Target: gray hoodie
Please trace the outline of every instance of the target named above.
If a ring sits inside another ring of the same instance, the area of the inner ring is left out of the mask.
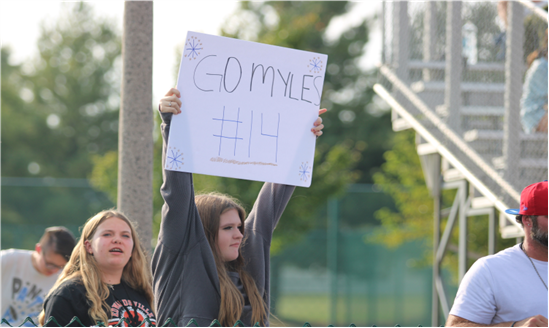
[[[162,326],[169,317],[179,326],[186,326],[191,319],[195,319],[199,326],[209,326],[218,316],[220,305],[220,287],[214,258],[208,242],[195,204],[192,174],[166,170],[164,168],[161,194],[165,202],[162,209],[162,220],[157,245],[152,259],[153,287],[157,310],[157,323]],[[273,232],[295,188],[294,186],[265,183],[260,192],[249,215],[245,221],[245,242],[241,249],[246,264],[245,269],[255,281],[259,292],[269,307],[270,300],[269,293],[270,247]],[[244,324],[251,326],[251,307],[237,272],[230,272],[229,276],[245,297],[245,304],[241,318]],[[163,138],[163,168],[165,161],[167,144],[172,114],[161,114],[163,122],[161,126]]]

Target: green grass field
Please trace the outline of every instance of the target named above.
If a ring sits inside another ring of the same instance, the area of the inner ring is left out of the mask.
[[[382,296],[369,299],[365,296],[339,297],[336,312],[337,318],[336,322],[330,322],[331,305],[329,295],[281,295],[277,303],[276,317],[281,320],[271,319],[271,326],[301,326],[307,321],[313,326],[327,326],[331,324],[335,326],[348,326],[352,323],[358,326],[393,326],[397,325],[404,326],[428,326],[430,322],[430,305],[425,295],[411,296],[404,296],[399,299],[392,296]]]

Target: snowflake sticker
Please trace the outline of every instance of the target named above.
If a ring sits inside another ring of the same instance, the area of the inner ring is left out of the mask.
[[[183,153],[181,153],[179,149],[177,149],[174,147],[170,147],[168,150],[167,160],[166,164],[166,168],[171,170],[176,169],[181,169],[184,164],[183,159]]]
[[[195,59],[200,55],[200,51],[203,50],[202,44],[201,41],[197,37],[191,36],[187,41],[184,48],[184,56],[185,58],[189,57],[189,60]]]
[[[302,181],[307,182],[309,178],[310,180],[311,174],[311,168],[308,164],[308,160],[307,162],[302,162],[301,167],[300,165],[298,173],[300,177],[300,181]]]
[[[323,63],[321,59],[320,61],[320,57],[313,57],[313,58],[309,60],[309,64],[307,66],[310,72],[314,73],[318,73],[322,71],[323,67]]]

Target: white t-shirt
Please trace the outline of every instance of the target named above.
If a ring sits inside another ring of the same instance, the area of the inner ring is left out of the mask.
[[[31,260],[32,251],[26,250],[11,249],[0,251],[2,291],[2,295],[0,307],[0,311],[1,318],[5,318],[12,326],[19,326],[29,315],[35,323],[38,324],[37,316],[41,312],[44,299],[47,294],[56,281],[59,273],[49,276],[42,275],[33,266]]]
[[[518,321],[538,314],[548,317],[548,293],[546,289],[528,258],[520,248],[519,244],[493,255],[484,257],[476,261],[464,277],[460,285],[450,314],[461,317],[470,321],[482,324],[495,324],[503,322]],[[532,259],[537,270],[546,284],[548,279],[548,263]]]

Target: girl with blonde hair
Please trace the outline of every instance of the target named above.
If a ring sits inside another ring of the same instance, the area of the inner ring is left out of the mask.
[[[149,326],[148,319],[152,325],[156,325],[150,270],[133,223],[120,212],[113,210],[106,210],[95,215],[86,222],[83,228],[81,237],[73,251],[69,261],[45,300],[44,308],[39,317],[40,324],[44,325],[50,317],[54,317],[58,324],[65,326],[69,324],[73,317],[77,317],[86,326],[94,326],[101,322],[105,325],[116,325],[124,318],[123,326],[130,325],[136,327],[145,321],[144,326]],[[48,325],[57,326],[54,321],[50,321]]]
[[[161,193],[165,201],[162,211],[162,221],[152,264],[155,297],[157,301],[158,319],[161,323],[171,317],[178,326],[186,326],[192,318],[200,326],[209,326],[215,318],[224,326],[232,326],[239,320],[249,326],[256,324],[267,326],[268,322],[270,294],[269,261],[272,234],[294,190],[295,186],[265,183],[247,219],[244,209],[231,197],[217,193],[194,196],[192,174],[188,173],[164,170],[164,182],[161,188]],[[166,159],[166,148],[172,115],[181,113],[180,92],[172,88],[160,102],[159,108],[162,118],[162,132],[164,140],[163,165]],[[311,130],[317,136],[321,135],[323,126],[319,117]]]

